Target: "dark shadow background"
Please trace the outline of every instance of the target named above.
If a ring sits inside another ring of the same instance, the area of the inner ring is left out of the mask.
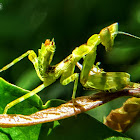
[[[2,67],[12,61],[12,60],[28,50],[33,49],[37,53],[41,45],[47,38],[51,39],[54,38],[56,43],[57,48],[55,54],[52,64],[58,63],[71,53],[74,48],[86,42],[87,40],[92,34],[99,33],[101,29],[115,22],[119,22],[119,30],[128,32],[138,36],[140,36],[140,1],[138,0],[129,1],[125,0],[120,0],[114,1],[110,0],[106,1],[100,0],[72,0],[68,1],[64,0],[25,0],[21,1],[17,0],[8,1],[0,0],[0,67]],[[115,40],[114,48],[111,53],[106,53],[103,46],[99,45],[97,53],[97,62],[101,61],[101,66],[106,71],[123,71],[127,72],[131,74],[131,80],[135,82],[140,82],[140,40],[135,39],[127,36],[122,35],[118,35]],[[31,63],[26,57],[25,59],[8,70],[2,73],[1,72],[1,76],[8,81],[26,89],[30,90],[34,88],[41,83],[37,76]],[[41,93],[39,93],[44,102],[49,99],[54,98],[59,98],[67,100],[71,99],[73,83],[66,86],[61,86],[58,80],[51,86],[47,88]],[[77,96],[83,95],[88,91],[83,91],[82,87],[79,83],[78,88]]]

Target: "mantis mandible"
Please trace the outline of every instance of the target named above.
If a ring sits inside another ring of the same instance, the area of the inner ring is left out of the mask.
[[[119,87],[123,87],[129,84],[129,74],[125,73],[126,72],[120,73],[106,73],[102,71],[98,73],[100,74],[94,72],[94,62],[95,62],[97,46],[101,43],[105,47],[106,51],[112,50],[111,49],[114,43],[114,39],[119,32],[118,31],[118,23],[115,23],[101,30],[99,34],[95,34],[90,37],[87,42],[87,43],[75,48],[69,56],[59,63],[53,66],[51,66],[51,64],[55,50],[55,43],[53,38],[51,42],[48,38],[41,46],[41,49],[38,50],[38,57],[36,54],[33,50],[30,50],[20,56],[7,65],[3,67],[0,71],[1,72],[9,68],[19,61],[27,56],[29,60],[33,63],[35,69],[38,76],[43,83],[33,90],[17,99],[7,104],[4,110],[4,114],[6,114],[8,110],[9,109],[15,105],[34,95],[42,90],[46,87],[50,85],[54,82],[60,77],[60,82],[62,85],[66,85],[74,81],[74,86],[73,90],[72,99],[74,101],[76,93],[78,83],[79,73],[74,73],[75,67],[78,61],[82,58],[84,58],[80,79],[81,82],[84,87],[91,87],[97,89],[104,90],[108,90],[113,88],[117,89],[117,86]],[[124,82],[122,82],[117,85],[104,80],[105,78],[110,79],[110,77],[113,82],[118,79],[118,81],[122,80]],[[120,33],[125,34],[124,32],[120,32]],[[95,73],[93,74],[88,75],[90,74],[89,73]],[[103,84],[101,87],[101,83]],[[107,82],[107,84],[104,83]]]

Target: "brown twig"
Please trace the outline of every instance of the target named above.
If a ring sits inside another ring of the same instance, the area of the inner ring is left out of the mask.
[[[33,114],[29,115],[10,114],[0,114],[0,127],[7,127],[24,126],[28,126],[43,123],[50,122],[70,117],[78,114],[89,110],[99,106],[112,100],[119,97],[126,96],[133,96],[140,97],[140,88],[131,89],[123,89],[123,90],[112,93],[110,92],[99,92],[90,96],[85,96],[76,98],[75,101],[75,105],[74,107],[72,101],[70,101],[57,107],[53,107],[39,111]]]

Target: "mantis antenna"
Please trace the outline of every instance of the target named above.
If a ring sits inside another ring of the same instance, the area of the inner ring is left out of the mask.
[[[136,36],[126,32],[118,31],[113,34],[121,34],[125,35],[138,39],[140,39],[140,37]]]

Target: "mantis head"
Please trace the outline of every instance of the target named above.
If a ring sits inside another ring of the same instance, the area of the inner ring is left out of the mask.
[[[107,27],[106,27],[100,31],[99,35],[100,37],[100,41],[103,46],[105,46],[106,51],[110,51],[111,50],[114,43],[114,40],[117,35],[117,34],[121,34],[125,35],[138,39],[140,39],[140,37],[138,37],[134,35],[124,32],[120,31],[118,31],[118,23],[115,23],[111,25]]]
[[[100,31],[99,36],[100,34],[100,40],[102,45],[105,46],[106,51],[110,51],[111,50],[114,43],[114,40],[117,34],[118,30],[118,23],[115,23],[111,25],[107,27],[106,27]]]

